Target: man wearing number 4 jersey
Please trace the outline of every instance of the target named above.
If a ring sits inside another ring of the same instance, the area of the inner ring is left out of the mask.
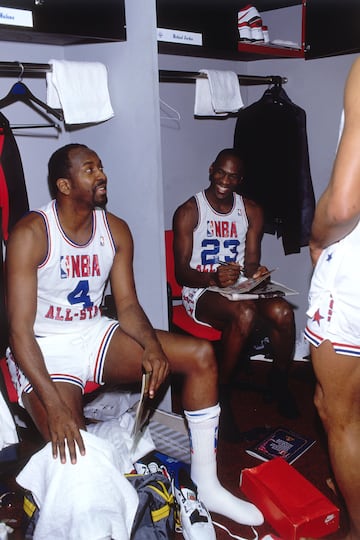
[[[133,240],[126,222],[105,210],[107,199],[107,179],[98,155],[83,144],[71,144],[57,150],[50,158],[48,180],[53,201],[46,207],[28,214],[19,221],[13,230],[7,246],[7,297],[10,338],[9,365],[20,402],[29,412],[45,440],[51,443],[53,458],[65,463],[67,457],[74,464],[92,450],[84,442],[85,421],[83,413],[82,392],[87,380],[99,383],[131,383],[140,380],[142,371],[150,372],[149,397],[153,397],[172,371],[184,375],[183,403],[191,437],[191,476],[197,487],[199,496],[210,512],[217,512],[243,524],[258,525],[263,522],[262,514],[255,506],[232,495],[221,486],[216,473],[216,444],[220,409],[217,399],[217,367],[212,348],[207,341],[154,330],[138,301],[133,276]],[[100,304],[108,278],[115,303],[118,321],[101,316]]]
[[[293,357],[295,337],[294,316],[291,306],[284,298],[232,301],[217,293],[206,289],[210,286],[227,287],[235,284],[241,272],[247,277],[258,277],[267,271],[266,267],[260,265],[261,243],[263,232],[263,216],[261,208],[254,202],[236,193],[240,186],[243,175],[243,160],[236,149],[223,149],[209,168],[210,185],[203,191],[190,198],[175,211],[173,222],[175,267],[177,279],[183,286],[183,302],[188,314],[198,322],[212,326],[222,331],[222,342],[220,364],[220,400],[222,408],[221,434],[227,439],[238,440],[241,435],[237,431],[230,404],[231,392],[229,385],[247,340],[259,319],[263,320],[267,325],[274,357],[273,365],[269,374],[269,388],[271,397],[277,400],[279,412],[286,417],[298,416],[296,404],[288,388],[288,370]]]

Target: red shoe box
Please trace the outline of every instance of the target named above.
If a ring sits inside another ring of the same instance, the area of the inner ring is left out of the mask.
[[[252,468],[242,469],[240,480],[240,487],[245,496],[261,510],[265,519],[284,540],[298,540],[302,537],[320,538],[335,532],[339,527],[339,509],[293,467],[287,463],[284,459],[279,457]]]

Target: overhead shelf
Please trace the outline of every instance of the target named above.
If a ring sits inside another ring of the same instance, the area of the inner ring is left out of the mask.
[[[249,60],[263,59],[274,58],[304,58],[304,50],[290,47],[284,47],[277,45],[271,44],[253,44],[249,43],[239,42],[238,45],[238,52],[241,56],[241,60],[245,56],[247,56]]]
[[[282,47],[275,45],[265,45],[245,43],[238,43],[237,50],[213,48],[193,45],[187,45],[175,43],[162,42],[158,42],[158,53],[165,54],[209,58],[213,58],[229,60],[246,61],[250,61],[275,58],[304,58],[304,50],[287,47]]]

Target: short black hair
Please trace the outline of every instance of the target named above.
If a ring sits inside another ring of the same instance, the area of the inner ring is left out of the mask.
[[[214,162],[214,164],[215,164],[223,158],[226,157],[234,157],[238,159],[242,162],[243,162],[243,157],[239,149],[235,148],[225,148],[219,152]]]
[[[57,191],[57,185],[56,183],[59,178],[68,178],[71,164],[70,162],[69,155],[70,151],[80,148],[87,149],[89,148],[86,145],[78,143],[72,143],[64,146],[55,151],[50,158],[48,164],[48,185],[51,197],[56,199]]]

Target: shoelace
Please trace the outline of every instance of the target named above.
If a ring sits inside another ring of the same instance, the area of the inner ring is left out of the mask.
[[[184,507],[187,514],[191,516],[189,520],[193,523],[198,522],[208,522],[208,516],[206,511],[201,503],[197,497],[195,492],[187,488],[182,488],[178,491],[181,493],[182,501]],[[193,519],[193,515],[195,516]]]
[[[250,540],[247,538],[241,537],[232,533],[223,525],[213,520],[212,522],[213,524],[214,525],[220,528],[226,532],[230,537],[236,540]],[[251,528],[254,534],[254,536],[252,540],[258,540],[258,534],[256,530],[252,527]]]
[[[196,523],[209,523],[209,517],[205,509],[202,504],[197,498],[196,493],[188,488],[181,488],[176,490],[176,499],[179,506],[182,505],[184,509],[186,514],[189,516],[189,520],[192,525]],[[182,532],[182,526],[180,521],[175,524],[175,532]],[[190,495],[189,497],[185,495]]]

